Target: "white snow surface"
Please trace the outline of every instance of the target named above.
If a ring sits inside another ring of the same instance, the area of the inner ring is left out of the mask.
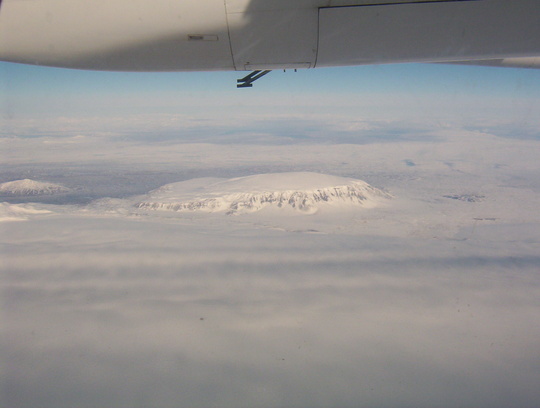
[[[23,221],[27,220],[31,216],[41,214],[48,214],[51,212],[47,210],[36,209],[31,205],[20,204],[0,203],[0,222]]]
[[[187,211],[224,212],[231,215],[257,212],[266,209],[278,209],[303,214],[314,214],[321,209],[372,208],[391,196],[361,180],[308,172],[288,172],[248,176],[230,179],[204,178],[169,184],[152,191],[135,205],[139,208],[144,209],[183,212]]]
[[[69,189],[62,185],[53,183],[37,181],[29,179],[24,179],[1,183],[0,186],[0,195],[21,196],[49,195],[65,193],[69,191]]]

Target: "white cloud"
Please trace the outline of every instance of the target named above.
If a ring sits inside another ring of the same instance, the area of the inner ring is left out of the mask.
[[[378,237],[370,235],[309,235],[267,230],[217,219],[167,222],[161,219],[147,220],[68,215],[57,218],[44,218],[12,225],[2,275],[7,335],[3,340],[3,366],[8,368],[5,405],[42,406],[131,406],[140,403],[161,407],[180,406],[350,406],[355,403],[377,406],[432,406],[443,401],[443,406],[505,406],[513,402],[527,407],[539,400],[536,341],[540,332],[532,322],[538,319],[537,253],[528,251],[526,242],[501,240],[500,247],[484,239],[472,242],[408,237]]]
[[[254,216],[148,215],[129,206],[132,198],[108,200],[89,205],[3,204],[4,213],[22,208],[17,214],[26,222],[0,223],[3,323],[1,380],[5,391],[0,398],[4,406],[47,407],[143,406],[168,407],[329,407],[536,406],[540,400],[537,342],[540,311],[538,268],[540,186],[539,141],[513,140],[489,134],[496,125],[470,129],[450,121],[444,126],[412,121],[381,122],[373,119],[306,115],[255,115],[205,121],[188,115],[117,116],[109,118],[65,119],[41,127],[42,137],[2,137],[3,176],[31,173],[65,184],[81,195],[122,197],[133,184],[138,190],[201,175],[227,177],[269,171],[313,170],[362,179],[395,195],[390,205],[365,212],[326,218],[309,217],[281,219]],[[149,143],[147,137],[129,138],[129,130],[200,131],[208,143],[179,142],[171,138]],[[366,138],[370,143],[320,144],[318,135],[335,133]],[[311,139],[309,143],[268,143],[282,137],[280,123]],[[218,144],[217,130],[235,132],[236,144]],[[267,140],[254,145],[244,142],[254,132]],[[452,196],[483,196],[476,202],[456,200]],[[238,122],[246,124],[246,136],[238,136]],[[34,123],[13,127],[30,133]]]
[[[82,207],[32,205],[24,223],[3,223],[2,287],[6,335],[2,339],[5,392],[4,405],[33,407],[84,406],[229,407],[246,406],[343,407],[361,405],[388,407],[417,406],[533,406],[539,401],[537,337],[540,308],[538,285],[539,192],[532,187],[538,168],[531,158],[537,154],[537,142],[508,140],[480,134],[448,132],[443,142],[352,146],[306,146],[301,153],[283,147],[190,145],[172,149],[186,167],[215,160],[222,166],[260,163],[265,156],[277,166],[302,158],[304,164],[316,160],[335,167],[338,159],[354,161],[354,169],[366,172],[397,196],[388,207],[330,219],[305,216],[294,220],[246,216],[149,216],[128,208],[130,200],[110,201],[106,214],[101,205]],[[481,191],[483,201],[469,202],[444,198],[444,194]],[[143,147],[133,146],[124,154],[127,161],[143,157]],[[166,161],[165,148],[151,152]],[[506,185],[519,175],[522,187]],[[293,232],[317,229],[325,234]],[[402,158],[409,158],[415,165],[407,167]]]

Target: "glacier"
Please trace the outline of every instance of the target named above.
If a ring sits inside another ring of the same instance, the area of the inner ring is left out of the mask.
[[[230,179],[204,178],[169,184],[152,191],[135,204],[138,209],[184,212],[192,211],[211,212],[220,212],[232,215],[257,212],[266,209],[280,209],[302,214],[315,214],[321,209],[339,209],[355,207],[368,208],[376,207],[385,200],[391,198],[391,195],[360,180],[308,172],[288,172],[257,175]]]

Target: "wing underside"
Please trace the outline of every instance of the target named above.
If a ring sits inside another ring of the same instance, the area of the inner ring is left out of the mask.
[[[474,64],[480,65],[538,68],[540,52],[540,0],[213,0],[152,0],[114,0],[95,2],[84,0],[2,0],[0,12],[0,60],[32,64],[85,69],[129,71],[263,70],[413,62]]]

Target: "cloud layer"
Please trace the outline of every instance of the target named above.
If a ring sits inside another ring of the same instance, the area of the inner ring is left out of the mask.
[[[121,156],[109,151],[112,166],[102,167],[89,151],[80,150],[89,162],[80,169],[92,169],[106,181],[102,191],[115,191],[124,160],[141,159],[133,174],[141,174],[161,154],[161,172],[167,172],[167,153],[184,158],[175,168],[196,172],[211,163],[232,172],[252,171],[266,165],[284,171],[295,159],[299,168],[317,163],[367,180],[395,196],[387,205],[366,211],[280,218],[272,214],[227,215],[145,211],[133,206],[140,198],[102,199],[86,205],[3,204],[5,214],[17,212],[23,222],[0,222],[3,249],[1,266],[3,310],[2,361],[3,405],[30,407],[279,407],[461,407],[536,407],[540,398],[538,389],[540,361],[537,348],[540,289],[538,273],[540,187],[538,183],[537,142],[502,139],[486,134],[446,131],[436,141],[361,145],[305,146],[300,152],[276,146],[235,146],[226,157],[223,145],[193,145],[150,147],[155,157],[134,144]],[[66,186],[83,177],[65,177]],[[40,160],[58,155],[51,149]],[[471,201],[454,197],[483,197]]]
[[[0,133],[0,183],[25,178],[61,183],[72,190],[62,200],[0,205],[0,287],[2,304],[0,406],[25,408],[232,407],[348,408],[353,407],[540,407],[540,361],[538,349],[540,306],[540,217],[540,177],[536,81],[531,77],[523,83],[531,89],[512,100],[502,79],[505,96],[481,87],[476,96],[453,89],[421,96],[413,91],[422,77],[415,74],[401,91],[391,75],[384,75],[388,90],[364,92],[365,81],[320,81],[326,92],[286,91],[216,96],[214,82],[201,94],[196,83],[183,94],[167,87],[157,93],[115,88],[124,76],[116,75],[112,84],[89,81],[86,90],[54,93],[49,90],[3,93],[4,121]],[[151,212],[133,207],[141,195],[159,186],[198,177],[230,177],[289,171],[313,171],[360,179],[395,196],[389,204],[368,211],[286,218],[257,214],[235,216]],[[41,83],[53,89],[74,73]]]
[[[540,306],[537,272],[540,259],[528,250],[526,242],[492,242],[488,251],[485,238],[470,242],[391,237],[294,234],[225,223],[142,221],[113,218],[47,216],[30,222],[5,224],[11,240],[2,266],[5,333],[2,340],[3,360],[4,403],[9,406],[79,406],[234,407],[238,406],[345,407],[359,406],[402,407],[459,406],[502,407],[511,404],[532,407],[539,400],[538,387],[537,319]]]

